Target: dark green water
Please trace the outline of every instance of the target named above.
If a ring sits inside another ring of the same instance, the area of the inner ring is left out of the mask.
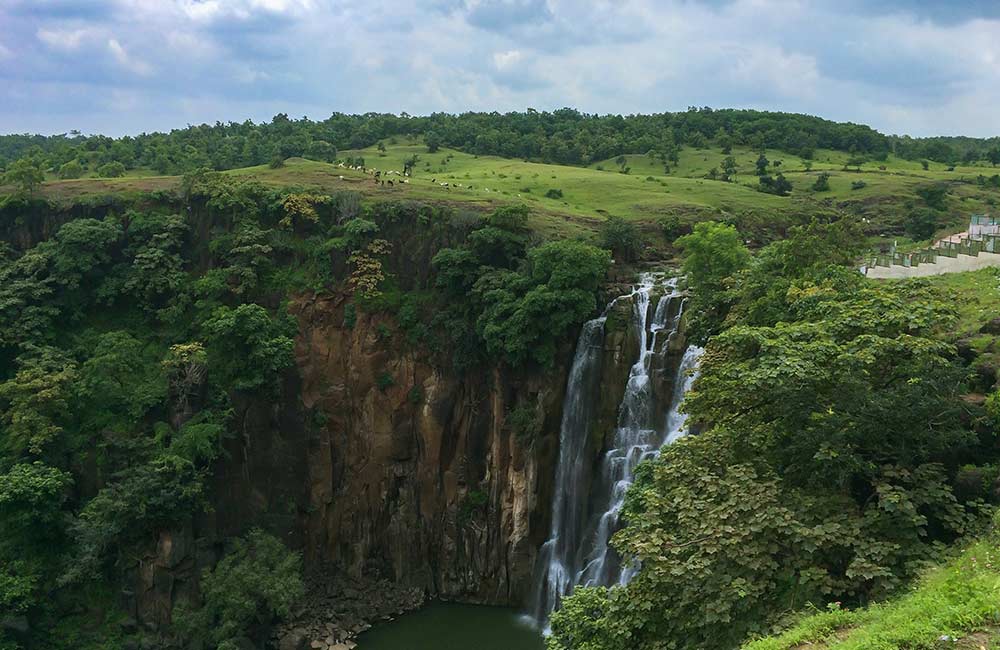
[[[375,627],[357,638],[358,650],[543,650],[545,644],[537,631],[520,620],[518,612],[505,608],[447,603],[432,603],[417,611],[406,614],[395,620]]]

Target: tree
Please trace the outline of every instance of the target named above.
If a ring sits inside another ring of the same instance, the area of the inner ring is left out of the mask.
[[[791,184],[780,172],[775,179],[768,175],[759,176],[759,190],[763,192],[787,197],[793,188]]]
[[[854,167],[857,171],[861,171],[861,167],[867,160],[866,156],[857,155],[853,155],[846,160],[843,167],[845,171],[850,167]]]
[[[383,269],[382,258],[391,252],[391,244],[384,239],[373,239],[363,249],[354,251],[347,260],[352,265],[352,270],[347,282],[349,288],[356,293],[358,297],[367,300],[373,300],[381,296],[380,286],[385,279],[385,274]]]
[[[691,329],[695,340],[706,338],[721,325],[728,311],[730,299],[727,293],[727,281],[733,274],[747,265],[751,256],[735,227],[715,222],[702,222],[695,225],[691,233],[677,239],[675,243],[684,253],[683,269],[692,292],[692,307],[689,313],[693,314]]]
[[[926,208],[918,208],[910,211],[904,222],[904,227],[908,236],[917,241],[927,240],[933,237],[938,227],[938,214],[934,209]]]
[[[204,572],[200,581],[202,603],[183,602],[176,615],[176,626],[185,639],[221,649],[237,648],[236,642],[240,637],[257,636],[275,620],[289,615],[292,607],[304,594],[301,557],[288,549],[277,538],[254,528],[243,538],[231,539],[231,549],[215,567]]]
[[[355,218],[345,223],[344,226],[345,239],[347,243],[348,249],[353,251],[361,249],[370,242],[379,231],[379,226],[373,221],[361,218]]]
[[[77,376],[77,364],[57,348],[32,348],[17,359],[17,372],[13,377],[0,384],[0,422],[3,426],[2,441],[8,452],[16,457],[26,453],[36,457],[41,457],[51,451],[61,440],[68,417],[73,384]]]
[[[515,269],[524,257],[528,243],[528,225],[529,211],[526,205],[515,205],[498,208],[486,219],[486,224],[470,233],[467,239],[467,245],[483,266]]]
[[[431,262],[436,272],[435,286],[443,291],[450,297],[461,299],[468,295],[479,276],[482,267],[478,258],[474,252],[466,248],[443,248],[435,256]]]
[[[726,130],[721,127],[715,134],[714,138],[716,145],[721,148],[721,153],[727,155],[731,154],[732,146],[733,143],[732,138]]]
[[[261,229],[252,223],[245,223],[235,231],[228,250],[221,251],[226,263],[220,270],[225,276],[225,287],[236,295],[246,296],[259,286],[262,274],[273,264],[271,238],[272,231]]]
[[[323,140],[312,140],[309,144],[306,150],[305,157],[309,159],[329,163],[335,161],[337,157],[337,150],[335,146]]]
[[[300,231],[307,226],[318,224],[319,216],[315,206],[329,203],[329,197],[303,193],[290,193],[283,198],[281,203],[284,215],[278,224],[282,227]]]
[[[199,342],[172,344],[160,364],[167,380],[168,399],[172,409],[172,423],[177,430],[194,414],[193,405],[201,391],[206,379],[208,370],[208,357],[203,345]]]
[[[58,173],[60,179],[79,179],[83,174],[83,168],[77,159],[73,159],[60,166]]]
[[[204,506],[204,472],[192,460],[155,446],[151,449],[140,441],[130,451],[128,465],[113,476],[114,480],[106,484],[83,508],[70,525],[69,533],[76,543],[74,556],[59,579],[60,584],[66,585],[92,579],[113,560],[132,552],[140,541],[147,539],[148,531],[173,525],[182,520],[189,520],[193,513],[200,512]]]
[[[767,174],[767,169],[769,162],[764,153],[762,152],[759,156],[755,164],[756,168],[756,174],[759,176],[763,176]]]
[[[118,178],[124,176],[126,171],[125,165],[117,161],[113,161],[98,167],[97,172],[101,178]]]
[[[638,256],[642,247],[642,240],[639,232],[634,224],[619,217],[611,216],[605,222],[601,231],[601,243],[602,247],[609,250],[620,259],[627,262],[635,260]]]
[[[408,176],[412,175],[416,165],[419,160],[419,155],[414,154],[404,159],[404,166],[403,171],[404,175]]]
[[[711,293],[721,290],[723,281],[748,263],[750,256],[737,230],[733,226],[710,221],[696,224],[692,233],[679,238],[676,243],[684,251],[684,260],[683,269],[690,287],[695,294]]]
[[[593,246],[572,240],[561,240],[541,245],[531,250],[527,260],[529,275],[505,269],[492,270],[481,276],[473,286],[473,293],[482,309],[476,321],[476,327],[491,354],[501,357],[516,367],[530,360],[547,367],[553,362],[557,342],[593,312],[596,306],[596,291],[610,264],[610,254]]]
[[[916,194],[921,197],[927,206],[935,210],[942,211],[946,210],[946,200],[948,192],[948,186],[943,183],[923,186],[916,189]]]
[[[830,174],[825,172],[820,172],[812,186],[812,190],[816,192],[824,192],[830,190],[829,180],[830,178]]]
[[[732,181],[735,177],[737,170],[737,166],[735,158],[730,155],[725,158],[722,164],[723,180],[728,181]]]
[[[279,373],[293,363],[293,342],[291,336],[294,326],[285,319],[272,319],[264,308],[255,304],[242,304],[235,308],[219,307],[203,325],[210,367],[218,370],[223,387],[241,390],[256,390],[268,386],[275,389]]]
[[[429,153],[434,153],[438,151],[441,145],[441,139],[439,135],[436,131],[430,131],[425,136],[425,142]]]
[[[158,359],[160,350],[154,346],[148,346],[128,332],[120,330],[101,334],[96,340],[89,357],[79,366],[74,395],[80,405],[78,416],[83,423],[81,428],[94,435],[106,430],[131,431],[150,409],[164,401],[166,384]]]
[[[986,160],[990,162],[993,167],[996,167],[1000,162],[1000,145],[989,150],[986,155]]]
[[[4,177],[5,182],[15,185],[18,191],[26,194],[31,195],[44,180],[44,173],[40,167],[29,159],[19,159],[14,162],[8,167]]]
[[[184,219],[176,215],[136,215],[129,228],[129,245],[126,252],[131,258],[131,263],[118,268],[121,279],[120,291],[139,299],[146,308],[152,310],[159,308],[174,296],[186,281],[182,248],[188,227]]]
[[[64,545],[63,535],[66,515],[62,508],[73,482],[68,473],[36,461],[31,463],[17,463],[0,475],[0,537],[0,610],[8,614],[25,614],[35,607],[43,604],[48,575],[58,562],[58,549]]]
[[[51,277],[64,288],[73,291],[77,290],[87,279],[98,280],[115,253],[123,233],[121,226],[110,219],[102,220],[87,218],[82,218],[67,222],[60,227],[50,247],[51,253]],[[66,294],[64,298],[70,298],[71,294]]]

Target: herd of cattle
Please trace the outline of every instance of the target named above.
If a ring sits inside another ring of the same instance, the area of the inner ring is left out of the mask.
[[[338,163],[338,168],[348,169],[365,173],[372,177],[373,182],[377,186],[386,187],[384,186],[393,187],[396,183],[403,184],[409,184],[410,172],[402,172],[395,170],[388,170],[384,171],[364,166],[354,165],[348,165],[344,163]],[[437,182],[436,178],[429,181],[432,183],[449,190],[453,187],[471,190],[476,188],[472,185],[465,186],[460,183]],[[401,177],[397,179],[387,178],[392,175]],[[339,179],[344,181],[344,176],[340,174]],[[486,193],[491,191],[487,188],[483,188]]]

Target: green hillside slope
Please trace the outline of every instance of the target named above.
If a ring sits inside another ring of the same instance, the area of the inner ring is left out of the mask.
[[[833,607],[807,616],[783,634],[760,639],[743,646],[744,650],[797,650],[807,648],[815,650],[907,650],[943,648],[974,650],[1000,648],[1000,536],[995,529],[990,535],[969,547],[955,559],[932,571],[909,593],[893,601],[853,611]]]
[[[427,200],[487,211],[505,203],[527,203],[536,215],[532,226],[544,236],[574,236],[594,231],[610,215],[645,224],[650,233],[659,234],[657,224],[667,218],[686,223],[708,219],[731,221],[747,234],[765,240],[781,235],[787,227],[816,216],[855,215],[867,220],[867,232],[873,236],[891,236],[906,244],[906,218],[912,211],[926,207],[920,193],[923,188],[941,186],[947,191],[937,218],[937,233],[961,229],[969,213],[990,212],[1000,197],[1000,188],[990,183],[991,169],[983,166],[956,167],[952,172],[935,162],[924,171],[919,163],[892,157],[845,168],[849,155],[831,150],[818,150],[812,161],[779,151],[767,152],[769,174],[782,174],[793,186],[789,197],[759,192],[755,164],[759,154],[745,147],[734,147],[731,152],[738,169],[729,183],[704,177],[714,169],[718,170],[726,157],[719,149],[683,148],[668,172],[660,160],[648,155],[628,155],[583,167],[548,164],[465,153],[443,147],[431,154],[422,142],[404,141],[393,144],[339,152],[340,161],[361,161],[369,169],[401,172],[407,159],[418,157],[412,177],[388,175],[393,184],[376,184],[370,173],[337,164],[290,158],[277,170],[266,165],[237,169],[226,173],[253,177],[271,186],[299,186],[327,191],[355,190],[370,198]],[[75,200],[88,195],[177,189],[181,177],[151,175],[150,170],[133,170],[121,179],[48,180],[42,185],[41,195],[59,201]],[[829,174],[829,191],[817,191],[813,188],[820,174]]]

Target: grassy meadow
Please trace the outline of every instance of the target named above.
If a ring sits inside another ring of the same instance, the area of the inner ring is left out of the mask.
[[[325,191],[357,190],[370,199],[412,199],[442,202],[474,210],[488,210],[505,203],[524,202],[534,209],[533,226],[543,236],[573,236],[593,231],[610,215],[638,222],[654,233],[658,219],[672,214],[684,221],[751,218],[758,221],[779,220],[790,223],[819,214],[854,213],[868,220],[872,236],[891,234],[902,246],[915,245],[900,234],[905,213],[920,202],[916,190],[929,184],[945,182],[949,184],[949,208],[938,234],[960,231],[971,213],[991,211],[1000,197],[1000,191],[977,185],[976,177],[996,173],[989,166],[957,167],[953,172],[934,162],[924,171],[919,162],[894,158],[845,169],[849,156],[842,152],[819,150],[811,162],[779,151],[768,151],[769,174],[783,173],[795,189],[786,198],[759,192],[755,172],[756,152],[735,146],[731,152],[739,167],[733,183],[705,178],[711,168],[720,169],[725,156],[718,148],[681,150],[679,161],[667,171],[659,160],[643,154],[625,155],[623,165],[614,159],[596,162],[585,168],[469,154],[445,148],[430,154],[422,141],[384,142],[384,152],[374,147],[338,152],[341,159],[363,157],[367,168],[401,171],[407,158],[419,156],[412,177],[401,183],[402,176],[388,174],[395,186],[377,185],[369,174],[332,164],[292,157],[278,170],[265,165],[234,170],[224,173],[252,177],[266,184],[321,189]],[[48,180],[43,186],[44,196],[69,202],[86,195],[175,189],[180,177],[155,175],[146,170],[131,170],[123,179]],[[829,191],[815,192],[812,187],[820,173],[830,173]]]

